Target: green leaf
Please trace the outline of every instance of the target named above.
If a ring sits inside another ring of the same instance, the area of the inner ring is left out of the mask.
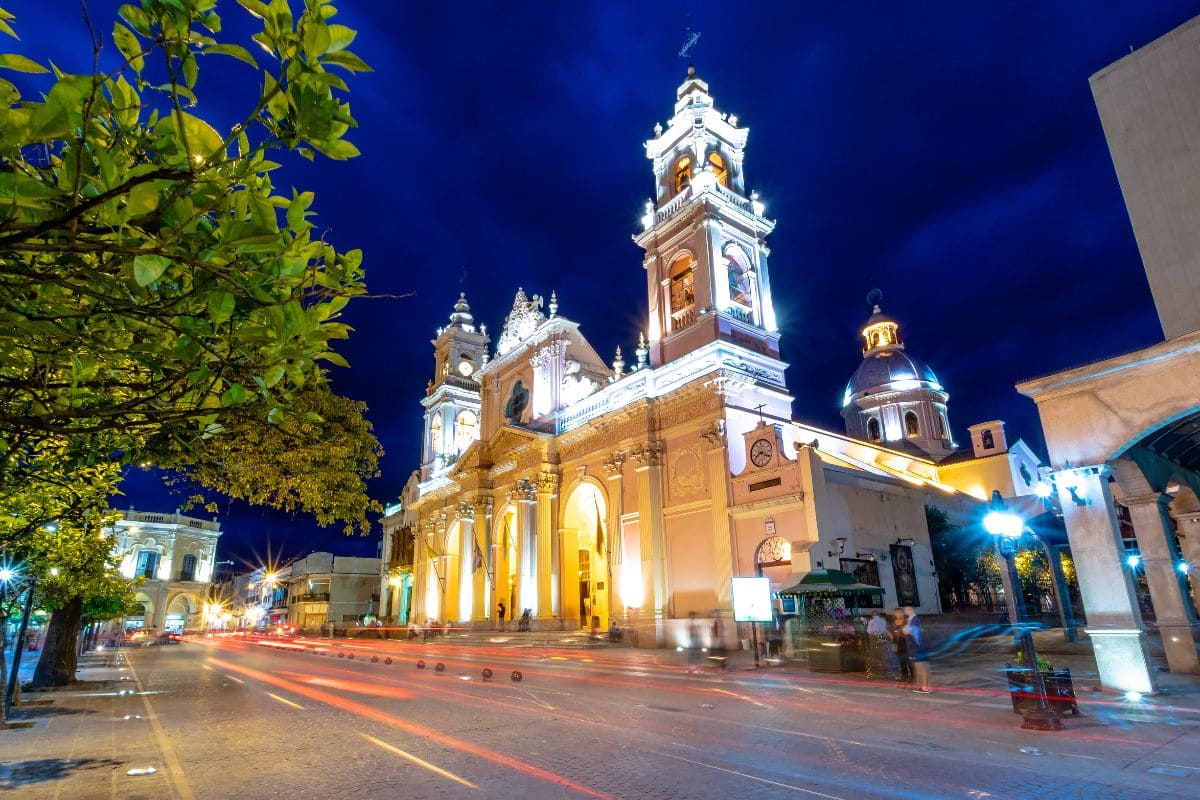
[[[19,54],[0,54],[0,68],[4,68],[26,73],[47,73],[50,71],[33,60]]]
[[[329,50],[331,42],[330,32],[324,23],[319,21],[308,21],[303,27],[303,46],[306,57],[313,58],[323,55]]]
[[[157,281],[170,265],[171,261],[163,256],[152,254],[135,256],[134,263],[134,275],[136,283],[140,286],[145,287]]]
[[[157,188],[152,181],[136,185],[129,192],[126,208],[131,218],[145,215],[153,211],[159,206],[160,196]]]
[[[351,365],[339,354],[332,351],[327,351],[318,357],[337,366],[348,368]]]
[[[231,292],[224,290],[216,290],[209,297],[207,305],[208,316],[215,326],[228,320],[235,309],[235,298]]]
[[[236,0],[239,4],[255,17],[262,19],[266,17],[268,13],[267,5],[259,0]]]
[[[189,50],[184,55],[181,62],[181,66],[186,86],[190,89],[194,89],[198,76],[198,64],[193,52]]]
[[[358,156],[360,152],[354,145],[347,141],[341,139],[328,142],[311,142],[313,147],[328,157],[334,160],[344,160]]]
[[[236,383],[231,385],[221,396],[221,406],[227,407],[239,404],[245,401],[246,397],[246,392],[243,387]]]
[[[201,52],[205,54],[215,53],[228,55],[257,68],[257,63],[249,51],[239,45],[227,44],[218,44],[205,47]]]
[[[343,50],[353,42],[357,35],[356,31],[344,25],[335,24],[327,26],[331,41],[327,51],[330,52]]]
[[[134,33],[117,21],[113,29],[113,39],[118,49],[135,72],[140,74],[144,66],[144,60],[141,45]]]
[[[128,22],[133,28],[137,32],[144,36],[149,37],[151,33],[150,25],[148,17],[142,8],[129,4],[123,4],[118,11],[119,16]]]
[[[344,68],[351,72],[373,72],[372,68],[358,56],[351,52],[343,50],[331,52],[321,58],[322,64],[333,64]]]

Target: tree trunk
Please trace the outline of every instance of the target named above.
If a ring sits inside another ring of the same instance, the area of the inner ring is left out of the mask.
[[[29,687],[36,689],[66,686],[74,682],[78,662],[77,649],[77,639],[81,623],[83,602],[82,597],[75,597],[60,609],[53,612],[47,627],[43,649]]]

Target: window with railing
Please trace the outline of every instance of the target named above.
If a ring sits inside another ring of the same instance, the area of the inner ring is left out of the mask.
[[[195,581],[195,571],[197,560],[195,554],[188,554],[184,556],[182,563],[179,580],[184,581]]]
[[[156,578],[160,555],[157,551],[143,550],[138,553],[135,570],[134,577],[143,577],[147,579],[152,579]]]
[[[674,168],[672,186],[674,193],[678,194],[690,185],[691,171],[691,158],[686,155],[677,161]]]
[[[670,269],[670,306],[674,329],[680,327],[693,319],[695,298],[694,291],[694,261],[690,254],[685,253],[676,258]]]

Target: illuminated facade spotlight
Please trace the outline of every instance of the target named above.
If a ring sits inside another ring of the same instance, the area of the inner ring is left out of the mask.
[[[1141,564],[1141,556],[1137,554],[1131,554],[1126,557],[1126,562],[1129,567],[1135,569]]]

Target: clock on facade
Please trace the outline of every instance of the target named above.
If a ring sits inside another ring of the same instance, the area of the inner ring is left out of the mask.
[[[468,360],[464,359],[459,363],[458,370],[463,377],[469,377],[473,371],[473,364]]]
[[[751,447],[750,453],[750,457],[753,464],[758,467],[762,467],[769,463],[772,457],[773,451],[773,445],[768,439],[760,439],[755,441]]]

